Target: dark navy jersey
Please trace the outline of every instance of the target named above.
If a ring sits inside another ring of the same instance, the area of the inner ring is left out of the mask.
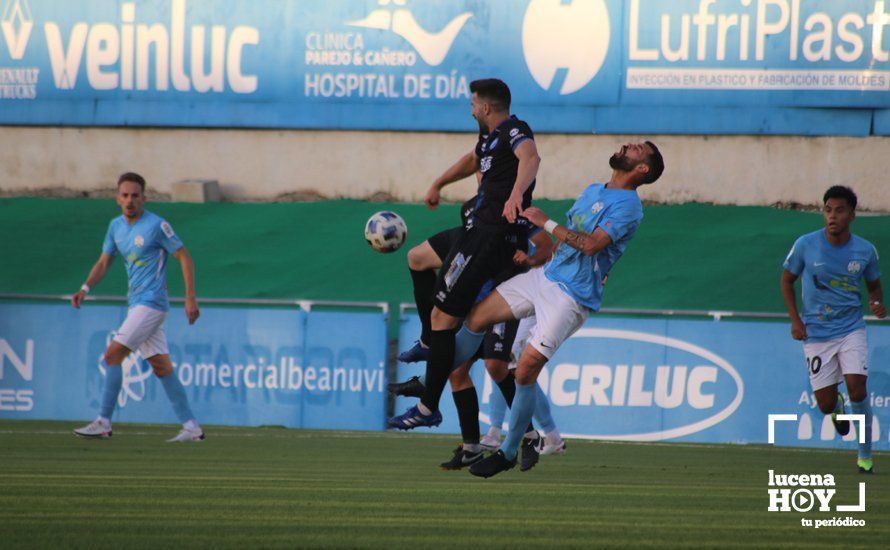
[[[512,115],[487,135],[480,134],[475,152],[479,159],[482,176],[474,210],[468,221],[468,227],[475,223],[487,225],[503,225],[508,223],[502,215],[505,203],[508,199],[515,183],[518,171],[519,161],[514,152],[523,141],[535,139],[532,130],[525,122]],[[535,181],[532,182],[524,194],[522,205],[523,209],[531,205]],[[527,220],[518,219],[517,224],[524,227],[528,225]]]

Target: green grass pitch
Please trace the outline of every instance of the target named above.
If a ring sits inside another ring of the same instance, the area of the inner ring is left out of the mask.
[[[863,476],[855,472],[855,452],[725,445],[611,443],[570,440],[566,456],[544,457],[534,470],[520,474],[518,468],[485,481],[463,472],[443,472],[436,465],[450,457],[456,438],[410,434],[307,431],[272,428],[207,428],[208,440],[199,444],[167,444],[163,441],[177,432],[174,426],[116,424],[113,439],[98,441],[78,439],[69,432],[77,423],[0,421],[0,548],[335,547],[580,547],[789,547],[878,548],[890,542],[890,453],[875,454],[877,475]],[[866,481],[866,513],[768,513],[767,481],[769,468],[781,473],[833,473],[839,490],[831,505],[857,503],[859,481]],[[866,527],[801,527],[801,518],[816,519],[847,515],[866,520]]]

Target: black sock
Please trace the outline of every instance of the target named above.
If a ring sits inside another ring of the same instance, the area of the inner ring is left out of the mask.
[[[480,440],[479,411],[479,406],[477,393],[475,387],[471,387],[451,393],[457,410],[463,442],[467,444],[478,444]]]
[[[452,370],[455,353],[455,337],[456,331],[452,329],[446,330],[431,330],[430,335],[430,353],[427,363],[424,394],[421,399],[421,403],[432,411],[438,410],[439,402]]]
[[[512,408],[512,404],[515,394],[516,389],[515,384],[515,378],[513,372],[509,371],[506,377],[501,381],[496,383],[506,402],[508,407]]]
[[[503,395],[508,407],[512,408],[512,404],[515,394],[516,389],[515,382],[515,377],[512,371],[508,371],[507,376],[501,381],[496,383],[497,385]],[[533,424],[530,421],[525,432],[527,433],[534,430]]]
[[[420,271],[409,269],[413,283],[414,297],[422,327],[420,341],[429,347],[430,339],[431,323],[430,318],[433,305],[433,296],[437,276],[435,270],[426,270]]]

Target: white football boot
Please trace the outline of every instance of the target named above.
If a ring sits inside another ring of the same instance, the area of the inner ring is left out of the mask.
[[[545,437],[543,440],[543,444],[540,450],[540,454],[546,456],[546,455],[563,454],[566,452],[566,442],[561,438],[551,441],[550,438]]]
[[[112,429],[110,421],[108,421],[98,418],[84,427],[73,430],[74,434],[82,437],[95,438],[110,438],[112,435]]]
[[[205,436],[201,428],[194,429],[182,428],[176,436],[167,440],[168,443],[191,442],[198,442],[204,440]]]

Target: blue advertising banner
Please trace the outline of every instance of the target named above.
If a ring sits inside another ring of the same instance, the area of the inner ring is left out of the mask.
[[[874,109],[890,108],[890,12],[885,0],[469,0],[259,0],[247,3],[234,0],[0,0],[0,124],[33,124],[376,129],[389,130],[472,131],[469,83],[478,78],[497,76],[511,84],[516,112],[540,131],[567,132],[776,133],[868,135]]]
[[[386,341],[386,325],[383,313],[306,312],[297,310],[207,307],[197,323],[190,327],[181,311],[173,308],[165,324],[171,358],[198,420],[208,424],[243,425],[281,425],[298,428],[382,430],[386,403],[384,390]],[[79,310],[64,305],[0,304],[0,418],[82,420],[93,418],[97,414],[105,373],[102,355],[114,332],[126,316],[126,307],[88,304]],[[147,362],[137,354],[133,354],[122,364],[124,381],[114,421],[176,423],[176,419],[165,394]]]
[[[592,316],[580,330],[560,348],[541,374],[538,382],[549,398],[555,421],[563,435],[582,438],[643,441],[675,441],[721,443],[767,443],[769,414],[797,414],[797,421],[776,425],[776,444],[813,447],[855,447],[855,432],[841,439],[818,408],[810,387],[802,345],[790,338],[788,325],[780,322],[706,321],[628,318],[605,316]],[[868,326],[869,354],[869,398],[874,412],[873,435],[875,449],[890,450],[890,326]],[[481,420],[487,422],[487,405],[493,386],[481,365],[476,365],[473,380],[480,392]],[[459,433],[456,414],[446,392],[441,407],[445,419],[436,432]],[[403,322],[401,347],[409,348],[419,333],[419,322],[408,317]],[[420,372],[420,367],[399,364],[399,380]],[[416,400],[399,398],[396,410],[400,412]]]

